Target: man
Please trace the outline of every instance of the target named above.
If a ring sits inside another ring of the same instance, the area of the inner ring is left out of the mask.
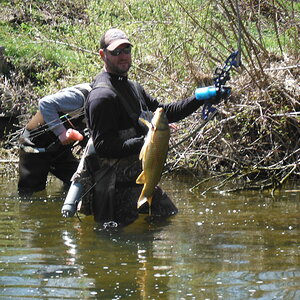
[[[68,135],[70,131],[66,131],[69,128],[85,129],[86,125],[83,121],[83,115],[84,102],[91,89],[89,84],[85,83],[61,90],[53,95],[49,95],[39,100],[39,110],[26,126],[20,140],[19,171],[19,175],[18,188],[20,195],[29,195],[35,192],[45,189],[47,180],[48,173],[50,172],[63,181],[65,185],[70,185],[70,180],[78,165],[78,161],[73,155],[71,149],[74,140]]]
[[[154,112],[158,106],[164,107],[169,123],[179,121],[197,110],[204,103],[195,99],[195,96],[170,104],[161,104],[145,92],[141,85],[129,81],[127,76],[132,62],[131,52],[132,44],[124,32],[118,29],[110,29],[101,37],[99,54],[104,63],[104,70],[95,79],[92,90],[88,97],[86,110],[88,122],[96,153],[94,156],[88,158],[87,162],[94,179],[94,192],[93,209],[95,220],[101,222],[113,221],[119,224],[125,225],[135,220],[140,212],[148,212],[147,203],[138,210],[137,202],[142,186],[134,183],[141,170],[141,165],[138,156],[144,142],[145,131],[138,122],[139,115],[143,112]],[[177,209],[170,199],[158,186],[154,194],[151,211],[153,216],[160,217],[167,217],[177,213]]]

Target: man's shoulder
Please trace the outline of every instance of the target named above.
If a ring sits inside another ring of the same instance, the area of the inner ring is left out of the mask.
[[[100,72],[95,78],[94,82],[92,84],[92,90],[99,89],[97,88],[102,88],[111,89],[111,85],[108,74],[105,72]]]
[[[92,86],[92,90],[89,95],[88,100],[89,103],[94,102],[95,105],[95,100],[99,105],[100,103],[104,104],[105,102],[109,102],[114,101],[114,100],[117,96],[116,92],[115,92],[107,82],[103,81],[94,81],[93,85]]]

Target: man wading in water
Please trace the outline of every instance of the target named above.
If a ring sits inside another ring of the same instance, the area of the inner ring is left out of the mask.
[[[30,195],[35,192],[45,189],[47,180],[48,173],[50,172],[64,182],[65,185],[70,185],[70,180],[78,165],[78,161],[73,155],[71,150],[73,141],[67,134],[67,129],[74,129],[83,130],[86,126],[84,119],[83,112],[84,102],[91,88],[90,84],[84,83],[61,90],[56,93],[46,96],[39,100],[39,109],[26,126],[20,138],[19,169],[18,191],[20,195]]]
[[[118,29],[110,29],[104,33],[100,41],[100,56],[104,63],[103,71],[96,76],[86,103],[86,108],[88,123],[96,153],[88,157],[86,161],[95,185],[93,189],[93,203],[92,207],[95,220],[99,222],[107,222],[112,221],[122,225],[129,224],[137,218],[139,213],[148,213],[148,202],[137,210],[137,202],[143,186],[136,184],[136,179],[141,172],[141,163],[138,156],[143,145],[147,130],[138,122],[138,117],[148,115],[159,107],[163,107],[169,123],[178,121],[186,117],[198,109],[204,102],[196,99],[194,95],[186,99],[168,104],[162,104],[148,94],[141,85],[128,79],[128,74],[132,61],[131,50],[133,46],[129,39],[124,32]],[[154,193],[151,211],[151,216],[163,218],[177,214],[177,209],[169,197],[157,186]],[[213,103],[217,103],[221,98],[221,94],[218,98],[212,98]]]

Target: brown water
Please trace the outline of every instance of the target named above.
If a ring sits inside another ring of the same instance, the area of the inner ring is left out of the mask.
[[[147,223],[142,216],[134,224],[122,229],[104,229],[95,223],[91,217],[66,219],[61,217],[60,211],[64,198],[58,181],[52,179],[46,191],[29,198],[18,198],[16,190],[16,181],[5,178],[0,179],[0,299],[231,299],[300,299],[300,267],[299,263],[300,245],[299,228],[300,184],[288,186],[272,198],[269,193],[247,192],[237,194],[211,193],[204,196],[192,194],[187,189],[193,185],[190,178],[165,179],[162,186],[169,194],[179,208],[179,214],[165,222],[155,223]]]

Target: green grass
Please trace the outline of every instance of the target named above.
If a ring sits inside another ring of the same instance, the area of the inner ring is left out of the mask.
[[[101,69],[102,63],[97,53],[99,49],[99,40],[104,31],[111,27],[119,27],[128,33],[134,45],[131,77],[140,81],[158,97],[170,101],[175,94],[179,98],[192,93],[201,82],[203,77],[211,77],[215,66],[221,66],[228,55],[237,48],[238,32],[238,18],[236,12],[235,1],[181,0],[152,0],[106,1],[100,0],[86,1],[82,0],[76,1],[26,1],[15,0],[11,2],[2,2],[0,8],[6,17],[0,22],[0,42],[6,49],[6,54],[17,69],[21,69],[32,83],[37,91],[48,93],[53,89],[73,84],[82,81],[92,81],[94,77]],[[256,69],[261,65],[267,66],[274,54],[279,60],[290,54],[294,60],[299,57],[299,44],[298,33],[300,4],[287,1],[263,1],[260,8],[254,1],[239,1],[242,26],[243,63],[248,70]],[[11,17],[13,13],[17,16],[13,21]]]

